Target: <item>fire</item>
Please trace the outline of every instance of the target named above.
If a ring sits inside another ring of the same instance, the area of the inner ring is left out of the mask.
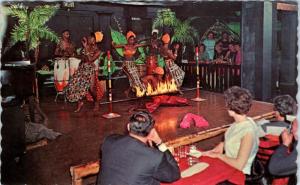
[[[178,91],[178,89],[174,79],[170,80],[172,81],[160,82],[159,82],[156,88],[153,88],[148,82],[146,89],[142,89],[138,87],[135,87],[137,97],[141,97],[145,95],[148,96],[150,96],[162,94],[174,92]]]

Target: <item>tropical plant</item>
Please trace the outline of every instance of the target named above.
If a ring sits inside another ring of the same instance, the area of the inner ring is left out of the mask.
[[[157,11],[156,17],[153,22],[153,26],[152,24],[153,29],[156,28],[161,28],[165,26],[174,27],[177,23],[178,19],[176,17],[175,12],[174,12],[169,9],[162,9]]]
[[[127,40],[125,36],[122,33],[115,30],[111,28],[110,27],[112,40],[115,44],[119,45],[120,44],[127,44]],[[121,56],[123,57],[124,56],[123,51],[123,49],[121,48],[116,48],[117,53]]]
[[[168,27],[172,29],[174,33],[173,37],[172,35],[171,43],[175,42],[179,42],[185,45],[188,44],[195,44],[198,40],[198,31],[192,26],[191,25],[192,20],[193,22],[194,17],[186,19],[187,20],[182,21],[176,18],[176,13],[168,9],[157,10],[156,18],[154,19],[152,27],[157,29],[158,28],[163,28],[167,26]]]
[[[190,44],[194,45],[198,40],[199,39],[198,32],[195,28],[191,26],[191,22],[192,20],[193,19],[189,18],[183,21],[178,20],[178,21],[174,28],[174,34],[171,40],[171,43],[176,42],[178,42],[184,44]]]
[[[34,8],[31,12],[28,7],[27,7],[22,4],[11,4],[7,9],[7,14],[18,19],[18,24],[14,26],[14,27],[11,33],[11,46],[20,41],[25,41],[26,44],[27,56],[29,56],[29,51],[34,49],[34,57],[35,61],[33,62],[38,62],[39,48],[42,39],[50,40],[50,41],[58,43],[59,39],[55,32],[52,31],[45,25],[48,20],[55,14],[58,9],[58,5],[48,5],[38,6]]]

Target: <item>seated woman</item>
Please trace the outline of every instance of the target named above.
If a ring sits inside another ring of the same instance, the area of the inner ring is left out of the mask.
[[[223,60],[223,53],[222,46],[222,42],[218,41],[215,46],[214,59],[217,63],[218,61],[222,62]]]
[[[135,38],[136,40],[136,35],[131,31],[130,31],[126,33],[127,44],[123,44],[117,45],[113,42],[112,41],[112,46],[115,48],[123,48],[123,52],[125,60],[123,64],[123,69],[129,78],[130,87],[138,87],[143,88],[143,84],[141,82],[139,74],[137,73],[137,69],[135,64],[134,61],[134,56],[136,52],[138,47],[142,47],[146,45],[147,44],[140,44],[136,43]],[[128,95],[130,88],[126,93],[128,97]]]
[[[236,60],[236,56],[237,52],[236,51],[233,43],[230,43],[228,46],[229,49],[226,54],[224,58],[224,60],[225,60],[230,64],[234,64]]]
[[[263,130],[265,133],[266,134],[278,135],[279,136],[284,129],[285,128],[290,128],[292,120],[290,120],[289,121],[288,116],[292,116],[295,115],[296,111],[296,103],[294,99],[289,95],[281,95],[276,97],[275,97],[273,103],[274,101],[275,119],[275,120],[268,123],[266,123],[261,126]]]
[[[72,77],[68,85],[65,90],[66,98],[71,102],[77,102],[77,108],[74,112],[79,112],[83,105],[82,99],[90,92],[92,96],[94,103],[94,111],[97,111],[99,108],[99,101],[103,95],[103,91],[100,86],[98,79],[98,69],[96,66],[95,61],[97,61],[100,55],[100,49],[97,47],[96,42],[101,42],[103,37],[102,32],[97,32],[86,38],[85,36],[82,40],[83,49],[82,52],[82,61],[78,69]],[[97,41],[96,39],[97,36]]]
[[[206,51],[206,46],[204,44],[200,44],[199,49],[199,60],[202,62],[208,62],[209,60],[209,56],[207,52]]]
[[[250,109],[252,104],[252,97],[249,91],[245,89],[235,86],[233,86],[224,92],[225,98],[225,102],[229,115],[234,119],[234,123],[229,127],[225,134],[225,140],[218,145],[212,150],[208,151],[203,154],[204,155],[215,158],[218,158],[233,167],[241,171],[245,174],[250,175],[251,171],[251,166],[254,159],[258,150],[259,140],[258,132],[258,128],[253,120],[246,115]],[[222,152],[225,150],[225,153]]]
[[[295,176],[297,172],[297,162],[296,164],[297,156],[297,148],[296,150],[298,137],[297,131],[298,129],[298,124],[297,120],[294,120],[292,124],[291,132],[285,129],[282,133],[281,136],[282,140],[282,144],[278,147],[272,155],[268,166],[269,171],[272,175],[279,176],[290,176],[290,178],[288,184],[296,184],[296,180]]]

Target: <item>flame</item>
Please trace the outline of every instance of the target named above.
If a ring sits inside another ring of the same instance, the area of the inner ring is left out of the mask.
[[[142,89],[138,87],[135,87],[137,97],[141,97],[145,95],[148,96],[150,96],[162,94],[174,92],[178,91],[178,89],[174,79],[170,80],[172,81],[160,82],[159,82],[156,88],[153,88],[150,83],[148,83],[146,89]]]

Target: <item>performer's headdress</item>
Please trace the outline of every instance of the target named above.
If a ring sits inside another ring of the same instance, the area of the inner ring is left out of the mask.
[[[132,37],[136,38],[136,36],[134,32],[130,31],[128,31],[126,35],[126,37],[127,41],[130,37]]]
[[[154,71],[155,74],[162,75],[164,74],[164,69],[161,67],[156,67]]]
[[[96,32],[94,33],[95,37],[97,43],[102,41],[103,39],[103,33],[98,31],[99,32]]]
[[[168,33],[167,33],[162,36],[162,40],[164,44],[168,44],[170,41],[170,37]]]
[[[157,33],[157,35],[159,31],[157,30],[159,29],[153,29],[152,31],[152,35],[153,33]]]

